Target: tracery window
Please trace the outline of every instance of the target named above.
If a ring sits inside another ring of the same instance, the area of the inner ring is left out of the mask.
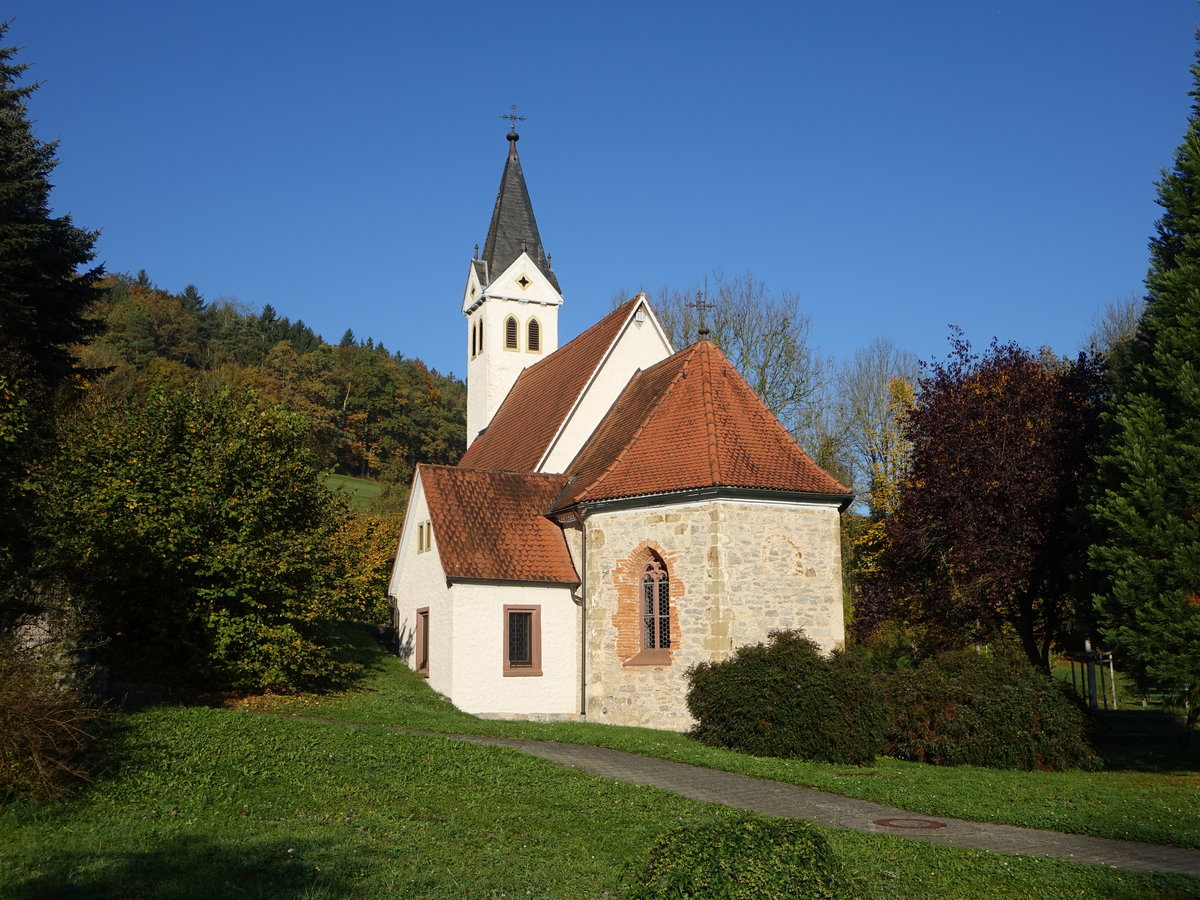
[[[518,349],[518,326],[517,321],[514,316],[509,316],[505,322],[505,348],[514,350]]]
[[[653,557],[643,571],[641,590],[642,622],[642,639],[643,648],[649,650],[665,650],[670,648],[670,597],[669,578],[665,567],[660,559]]]

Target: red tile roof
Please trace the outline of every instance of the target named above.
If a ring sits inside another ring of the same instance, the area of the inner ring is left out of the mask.
[[[460,461],[461,466],[509,472],[532,472],[550,445],[583,390],[615,340],[639,300],[634,297],[564,346],[522,372],[487,427],[472,443]]]
[[[621,498],[716,486],[842,496],[850,498],[850,491],[811,460],[763,403],[715,344],[702,340],[635,376],[568,469],[576,478],[555,507],[561,510],[576,502]]]
[[[486,471],[450,466],[421,465],[418,469],[430,513],[435,543],[447,578],[576,584],[580,581],[570,557],[562,529],[545,515],[570,479],[564,475],[522,474]]]

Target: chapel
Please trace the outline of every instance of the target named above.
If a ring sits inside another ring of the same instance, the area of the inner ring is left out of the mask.
[[[565,300],[541,240],[521,165],[514,128],[483,250],[470,261],[461,309],[467,325],[467,449],[457,466],[420,465],[414,479],[389,585],[400,657],[465,712],[489,717],[589,721],[684,731],[693,723],[685,705],[688,667],[725,658],[735,647],[764,640],[774,630],[800,629],[828,651],[844,642],[839,519],[853,495],[806,454],[712,341],[705,338],[674,350],[644,293],[633,297],[565,344],[558,343],[558,311]]]

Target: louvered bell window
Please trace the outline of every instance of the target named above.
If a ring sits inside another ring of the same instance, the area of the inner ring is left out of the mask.
[[[505,322],[505,345],[506,349],[518,349],[518,325],[515,317],[509,316]]]

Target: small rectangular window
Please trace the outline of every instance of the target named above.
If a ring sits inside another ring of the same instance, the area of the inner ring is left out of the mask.
[[[540,617],[540,606],[505,606],[503,626],[503,675],[508,676],[541,676]]]
[[[427,677],[429,673],[429,608],[424,608],[416,610],[415,647],[416,671]]]
[[[432,546],[432,532],[431,521],[426,521],[418,524],[417,529],[418,553],[424,553],[430,550]]]

